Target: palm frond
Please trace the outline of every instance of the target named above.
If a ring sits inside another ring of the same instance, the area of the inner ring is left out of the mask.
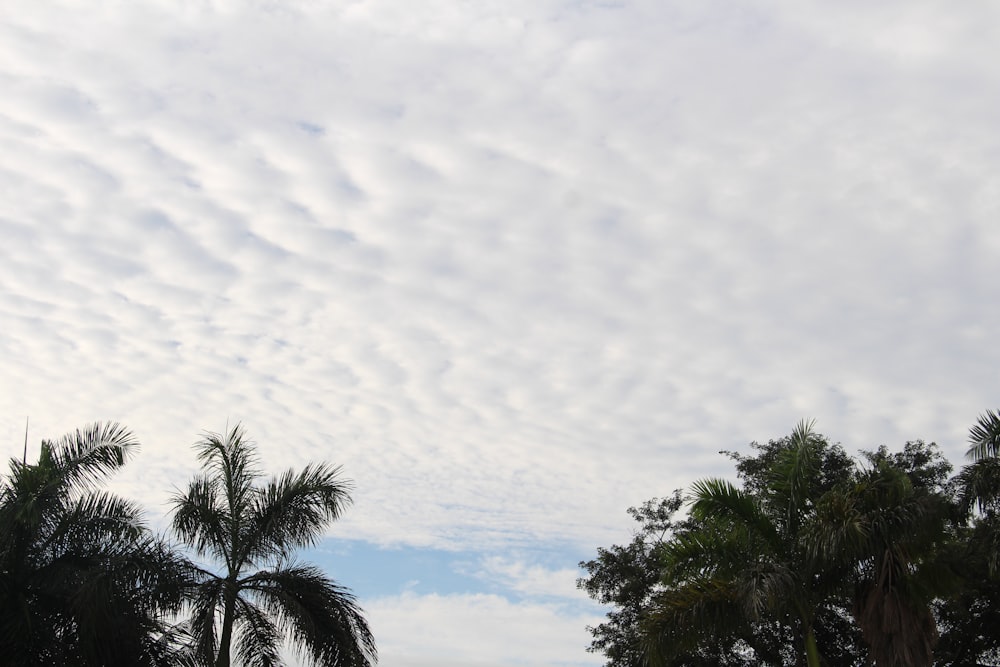
[[[261,475],[253,442],[248,439],[241,424],[237,424],[224,434],[209,432],[204,433],[202,440],[195,444],[198,459],[205,469],[215,473],[214,477],[220,481],[230,506],[230,511],[239,515],[254,492],[254,483]]]
[[[987,458],[1000,456],[1000,412],[988,410],[979,417],[977,424],[970,429],[969,439],[970,445],[966,455],[974,461],[979,461]]]
[[[896,587],[886,589],[874,583],[861,589],[855,603],[854,613],[863,636],[870,649],[873,665],[909,665],[930,667],[933,663],[933,651],[938,639],[936,624],[928,606],[915,604],[906,591]]]
[[[796,595],[796,587],[799,581],[797,573],[793,572],[784,564],[765,561],[751,564],[743,569],[740,576],[734,580],[735,600],[742,607],[746,616],[756,621],[765,617],[768,612],[786,608]]]
[[[774,504],[782,509],[788,530],[795,533],[800,514],[807,505],[819,463],[816,438],[813,432],[814,421],[801,420],[790,437],[790,446],[781,451],[770,472],[769,490]]]
[[[271,480],[254,499],[248,522],[249,529],[245,537],[246,553],[251,559],[287,557],[295,548],[313,545],[322,535],[324,528],[339,517],[350,502],[351,482],[340,479],[340,468],[322,464],[307,465],[298,475],[290,470]]]
[[[738,594],[730,582],[711,578],[702,578],[683,586],[658,593],[651,602],[650,611],[642,618],[643,651],[650,665],[666,665],[673,658],[693,648],[706,639],[717,644],[725,638],[739,634],[747,625],[747,619],[737,601]]]
[[[723,518],[743,527],[752,534],[769,544],[774,545],[779,541],[778,533],[773,523],[763,511],[756,498],[726,480],[712,478],[696,481],[692,487],[691,516],[700,521],[712,521]]]
[[[72,550],[80,552],[99,552],[107,556],[117,553],[127,553],[142,542],[146,532],[142,517],[142,509],[138,504],[107,492],[93,492],[68,503],[61,507],[57,522],[48,536],[39,542],[39,550],[52,550],[56,553]]]
[[[166,612],[172,614],[179,612],[187,595],[206,579],[206,573],[176,551],[168,542],[147,532],[141,540],[137,540],[131,549],[114,552],[114,556],[106,560],[106,571],[135,597],[136,605],[151,612]]]
[[[210,554],[223,560],[225,559],[227,538],[229,538],[232,516],[225,502],[219,498],[219,490],[215,479],[203,475],[193,478],[186,493],[176,495],[172,498],[173,512],[172,528],[177,536],[186,544],[192,547],[199,556]]]
[[[996,524],[996,517],[989,521],[984,521],[977,531],[979,544],[976,546],[985,552],[985,555],[989,574],[995,578],[1000,572],[1000,528]]]
[[[261,606],[279,619],[280,626],[289,632],[315,664],[325,667],[370,667],[377,659],[377,651],[373,635],[354,596],[345,588],[336,584],[314,566],[290,565],[277,570],[257,573],[241,582],[244,589],[254,592],[260,601]]]
[[[202,663],[193,649],[194,640],[185,623],[179,623],[171,625],[164,623],[157,632],[152,634],[145,651],[147,660],[150,667],[202,667]]]
[[[1000,458],[994,457],[987,457],[973,462],[963,467],[956,477],[959,505],[962,511],[967,514],[975,508],[982,512],[997,505],[1000,500]]]
[[[217,636],[216,618],[218,609],[221,605],[225,583],[224,579],[209,575],[187,595],[188,619],[186,626],[187,631],[194,640],[192,648],[201,663],[205,665],[214,665],[216,656]]]
[[[662,546],[659,551],[663,582],[669,585],[705,576],[730,576],[733,572],[745,566],[748,558],[754,558],[750,535],[744,531],[734,530],[721,522],[681,531],[676,534],[673,539]]]
[[[662,550],[663,576],[661,582],[667,589],[677,589],[690,586],[694,582],[712,581],[718,587],[723,582],[729,582],[728,594],[731,602],[741,607],[748,618],[759,620],[769,610],[780,609],[797,596],[796,586],[800,576],[781,560],[764,556],[758,547],[762,545],[745,531],[728,529],[725,525],[711,524],[677,534]]]
[[[132,433],[119,424],[114,422],[106,424],[96,423],[65,435],[56,442],[44,441],[38,466],[50,466],[60,472],[61,481],[71,487],[90,489],[122,466],[139,446]]]
[[[802,529],[803,539],[809,558],[814,562],[822,565],[821,570],[828,568],[830,564],[854,558],[863,551],[870,538],[871,526],[857,505],[856,496],[848,491],[838,489],[828,493],[817,504],[815,514]]]
[[[239,633],[235,640],[237,662],[244,667],[273,667],[281,664],[279,652],[282,637],[277,628],[262,610],[241,597],[238,596],[236,613],[239,620]]]

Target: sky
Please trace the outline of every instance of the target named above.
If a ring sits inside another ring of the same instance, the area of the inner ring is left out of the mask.
[[[357,593],[374,630],[384,667],[597,667],[586,630],[606,612],[575,588],[579,562],[631,537],[627,508],[733,468],[719,452],[788,434],[802,418],[850,452],[917,439],[937,442],[953,464],[962,464],[968,429],[982,411],[997,408],[1000,228],[1000,4],[938,1],[668,0],[166,0],[78,2],[6,0],[0,11],[0,456],[21,456],[27,422],[29,447],[96,420],[124,422],[143,446],[112,488],[145,504],[151,525],[164,527],[169,498],[198,470],[191,443],[240,421],[258,445],[263,467],[274,472],[320,460],[340,465],[353,486],[353,507],[304,555]]]

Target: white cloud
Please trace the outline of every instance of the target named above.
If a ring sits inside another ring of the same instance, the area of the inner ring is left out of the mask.
[[[576,588],[576,582],[582,574],[579,568],[553,568],[532,562],[529,558],[505,556],[489,556],[482,559],[471,573],[492,586],[534,598],[564,598],[586,600],[588,596]]]
[[[334,532],[373,543],[506,554],[470,564],[487,594],[402,596],[367,602],[385,665],[596,665],[584,627],[601,619],[578,599],[572,565],[531,559],[532,547],[586,551],[627,539],[625,508],[730,467],[716,452],[786,433],[804,416],[849,448],[935,438],[958,464],[967,427],[996,400],[1000,188],[996,16],[993,6],[918,0],[817,5],[786,0],[684,3],[527,1],[456,3],[443,0],[340,2],[14,2],[0,9],[0,454],[20,456],[26,415],[31,416],[30,446],[95,419],[119,419],[133,428],[145,448],[115,486],[145,502],[159,523],[168,497],[197,467],[189,445],[202,432],[242,418],[270,470],[328,458],[356,482],[355,505]]]
[[[251,5],[107,2],[91,8],[13,3],[0,14],[0,190],[0,310],[5,391],[0,392],[0,440],[18,452],[24,415],[32,416],[32,443],[94,419],[118,418],[135,428],[147,447],[120,485],[156,507],[195,467],[188,445],[201,430],[244,418],[272,468],[329,457],[357,481],[356,505],[339,530],[381,544],[523,546],[547,541],[593,546],[617,537],[624,507],[727,468],[717,450],[785,433],[802,417],[818,417],[820,429],[854,447],[921,437],[941,440],[958,460],[965,429],[994,398],[994,312],[998,209],[995,72],[996,44],[982,32],[994,10],[926,3],[807,10],[798,3],[704,4],[527,2],[510,4],[390,3]],[[903,32],[878,41],[886,24]]]
[[[584,627],[601,622],[600,614],[559,606],[524,602],[515,603],[496,595],[418,595],[406,593],[398,597],[384,598],[366,603],[365,607],[376,638],[389,637],[379,643],[380,663],[400,667],[424,667],[433,664],[446,666],[475,665],[479,667],[518,665],[529,667],[556,665],[598,665],[602,663],[600,656],[590,656],[581,650],[590,643]]]

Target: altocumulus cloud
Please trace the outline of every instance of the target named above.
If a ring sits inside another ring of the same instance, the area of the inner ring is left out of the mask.
[[[195,469],[188,445],[202,431],[244,419],[269,469],[329,458],[356,481],[355,505],[337,534],[378,546],[475,551],[508,592],[400,597],[399,607],[443,614],[547,614],[576,652],[585,638],[568,613],[518,595],[541,572],[510,554],[542,545],[587,557],[595,545],[623,538],[623,508],[722,469],[718,450],[785,433],[803,416],[851,448],[923,438],[940,442],[957,462],[967,426],[995,400],[996,258],[1000,252],[1000,146],[994,126],[1000,107],[994,7],[926,1],[812,7],[796,2],[561,2],[221,2],[6,3],[0,13],[0,360],[4,369],[0,437],[9,456],[20,452],[24,414],[32,417],[32,442],[95,419],[119,419],[136,429],[145,451],[117,486],[146,502],[157,521],[167,495]],[[403,621],[387,601],[372,612],[388,630],[387,652],[409,645]],[[484,662],[517,661],[498,647]]]

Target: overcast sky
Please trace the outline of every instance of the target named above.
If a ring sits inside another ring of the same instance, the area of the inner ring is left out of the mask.
[[[577,562],[630,535],[626,507],[732,468],[717,451],[787,434],[802,417],[849,450],[933,439],[959,465],[968,429],[981,411],[997,407],[1000,316],[1000,5],[991,2],[723,0],[399,0],[59,2],[8,0],[0,9],[0,454],[19,457],[28,416],[30,446],[95,420],[121,420],[144,445],[114,488],[142,501],[159,526],[169,497],[197,468],[190,443],[242,420],[271,471],[320,459],[340,464],[355,486],[354,506],[311,556],[361,595],[387,667],[579,667],[602,663],[584,650],[602,611],[574,589]]]

